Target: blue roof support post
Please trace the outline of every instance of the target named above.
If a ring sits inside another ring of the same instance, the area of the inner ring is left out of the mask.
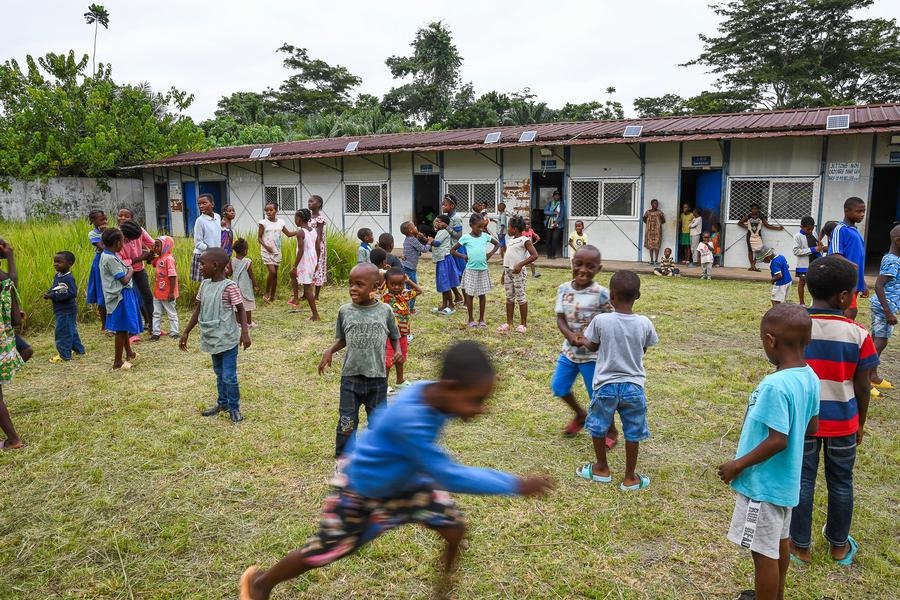
[[[343,185],[344,183],[344,158],[342,155],[340,158],[340,176],[341,198],[341,215],[342,229],[341,227],[342,234],[346,235],[346,202],[344,197],[345,193]]]
[[[816,222],[819,228],[822,226],[824,194],[825,184],[826,178],[827,158],[829,147],[829,136],[822,136],[820,170],[819,176],[820,180],[819,184],[820,186],[818,198],[818,204]]]
[[[567,240],[570,234],[571,226],[569,215],[571,213],[570,200],[568,192],[570,185],[570,167],[571,147],[567,145],[563,147],[564,152],[563,156],[564,160],[563,183],[560,193],[564,207],[566,207],[566,228],[563,234],[563,239]],[[564,257],[569,257],[568,243],[563,243],[563,249]]]
[[[527,207],[527,214],[530,218],[532,206],[534,201],[534,183],[533,179],[534,169],[533,152],[534,148],[532,145],[529,149],[529,203]]]
[[[726,202],[728,190],[728,180],[730,167],[731,141],[726,139],[722,143],[722,184],[720,194],[720,221],[723,221],[720,225],[720,248],[726,249],[726,228],[723,224],[728,221],[728,216],[726,212]],[[722,266],[725,267],[725,254],[723,250],[722,259]]]
[[[195,198],[195,202],[199,202],[199,197],[200,193],[199,188],[200,169],[199,166],[195,166],[194,171],[194,182]],[[198,214],[199,212],[199,206],[198,208]]]
[[[638,251],[638,262],[642,262],[643,256],[643,227],[644,229],[643,215],[645,208],[645,192],[644,190],[645,184],[646,143],[639,143],[640,172],[640,185],[638,225],[638,239],[636,244]]]
[[[415,153],[410,151],[410,155],[412,178],[411,176],[412,184],[411,182],[412,202],[414,222],[416,219],[416,212],[415,208],[416,198],[416,182],[415,175],[416,177],[415,166]]]

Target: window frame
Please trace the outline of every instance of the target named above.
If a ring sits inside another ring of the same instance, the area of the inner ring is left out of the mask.
[[[345,215],[356,216],[389,216],[391,209],[391,191],[390,180],[383,180],[349,181],[342,182],[342,206]],[[382,188],[384,185],[384,197],[382,202],[381,211],[362,211],[362,187],[375,187]],[[347,200],[347,186],[358,186],[360,189],[360,197],[359,210],[355,212],[348,211]]]
[[[736,219],[730,218],[732,197],[732,184],[737,181],[766,181],[769,185],[768,199],[765,206],[760,206],[761,211],[768,221],[772,221],[778,224],[790,226],[799,226],[802,217],[810,215],[815,218],[819,208],[821,184],[821,177],[817,175],[795,175],[783,176],[750,175],[746,176],[728,176],[726,184],[726,198],[724,216],[722,220],[725,224],[738,224],[743,217]],[[810,203],[808,212],[796,218],[777,218],[772,216],[773,196],[774,186],[778,183],[791,183],[812,184],[812,189],[810,197]]]
[[[443,196],[449,193],[449,185],[467,185],[467,198],[465,198],[466,204],[464,207],[457,207],[457,211],[462,214],[471,214],[472,208],[475,185],[489,185],[494,187],[494,198],[493,205],[486,208],[490,212],[495,212],[497,204],[502,201],[499,197],[500,191],[500,179],[444,179],[443,184]]]
[[[604,219],[624,221],[633,221],[639,218],[638,214],[641,186],[641,176],[627,176],[625,177],[568,177],[567,207],[568,219],[587,220],[599,220]],[[605,213],[604,190],[605,184],[628,184],[632,185],[631,213],[626,215],[614,215]],[[598,186],[598,215],[579,215],[574,213],[573,182],[596,182]]]
[[[264,184],[263,188],[263,208],[265,208],[266,203],[269,201],[266,195],[266,188],[272,188],[277,189],[277,195],[278,209],[277,214],[293,216],[296,210],[301,207],[298,204],[299,193],[300,191],[297,184]],[[285,210],[281,191],[286,188],[294,189],[294,208],[289,210]]]

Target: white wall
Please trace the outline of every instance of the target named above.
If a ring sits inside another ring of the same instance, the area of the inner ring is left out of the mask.
[[[141,178],[110,178],[101,182],[93,178],[64,177],[32,181],[8,180],[9,190],[0,189],[0,218],[8,220],[22,220],[39,217],[56,216],[66,219],[85,219],[91,209],[103,209],[111,218],[119,207],[127,207],[134,211],[136,219],[144,223],[145,204],[144,183]]]
[[[644,191],[644,210],[649,209],[651,200],[655,198],[659,201],[659,206],[665,215],[666,221],[663,227],[663,236],[661,248],[672,247],[673,253],[677,253],[677,229],[679,206],[679,192],[678,143],[668,143],[666,144],[648,144],[646,148]],[[643,249],[642,255],[643,260],[649,260],[648,250]],[[643,235],[637,243],[643,248]]]

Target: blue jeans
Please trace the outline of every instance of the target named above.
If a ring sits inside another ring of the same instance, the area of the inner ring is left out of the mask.
[[[828,495],[827,513],[825,537],[833,547],[844,547],[848,542],[853,509],[853,468],[856,456],[856,433],[846,436],[825,438],[809,436],[805,438],[801,475],[799,504],[793,509],[790,530],[791,541],[799,548],[808,548],[811,544],[811,532],[815,483],[817,477],[820,449],[824,448],[824,466]]]
[[[403,267],[404,272],[411,281],[418,284],[417,278],[417,274],[416,270],[410,269],[406,267]],[[415,298],[410,301],[409,305],[410,311],[414,310],[415,308],[416,299]],[[412,289],[411,287],[407,286],[407,289]]]
[[[84,354],[85,350],[78,333],[76,324],[77,314],[73,313],[70,314],[56,314],[55,337],[55,343],[59,356],[64,360],[71,360],[73,350],[79,354]]]
[[[237,376],[237,360],[239,344],[233,348],[220,353],[211,355],[213,368],[216,375],[218,397],[217,402],[219,406],[231,410],[239,410],[240,395]]]
[[[368,418],[370,418],[374,410],[382,403],[386,401],[387,395],[387,378],[371,378],[359,375],[341,377],[339,396],[339,419],[336,431],[336,439],[335,458],[340,457],[344,452],[346,446],[357,429],[359,424],[359,409],[364,406]]]
[[[585,423],[585,429],[593,438],[603,438],[613,423],[615,413],[618,412],[621,420],[624,438],[628,442],[640,442],[650,438],[650,433],[646,413],[646,399],[643,388],[635,383],[622,382],[605,384],[595,391],[588,409],[588,413]]]

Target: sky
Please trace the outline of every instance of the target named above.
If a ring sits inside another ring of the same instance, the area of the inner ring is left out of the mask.
[[[437,19],[449,26],[462,58],[461,80],[473,83],[477,94],[493,90],[509,92],[528,88],[551,107],[607,98],[606,87],[615,86],[614,99],[622,103],[628,116],[634,116],[632,101],[640,96],[656,96],[671,92],[687,97],[713,87],[714,79],[701,67],[678,67],[702,51],[698,33],[715,34],[718,19],[707,6],[711,0],[561,0],[414,2],[404,0],[385,2],[347,0],[330,2],[247,0],[100,0],[110,13],[110,30],[99,29],[97,60],[112,63],[114,80],[121,83],[148,82],[160,92],[173,86],[196,95],[187,113],[198,121],[212,117],[219,99],[235,91],[259,91],[278,86],[288,75],[276,50],[284,42],[307,49],[311,57],[342,65],[363,79],[359,91],[381,96],[397,83],[383,62],[390,55],[409,55],[416,30]],[[0,44],[1,61],[75,49],[76,55],[91,54],[94,28],[83,21],[89,0],[0,0],[0,10],[5,22]],[[878,0],[866,15],[900,17],[897,0]]]

